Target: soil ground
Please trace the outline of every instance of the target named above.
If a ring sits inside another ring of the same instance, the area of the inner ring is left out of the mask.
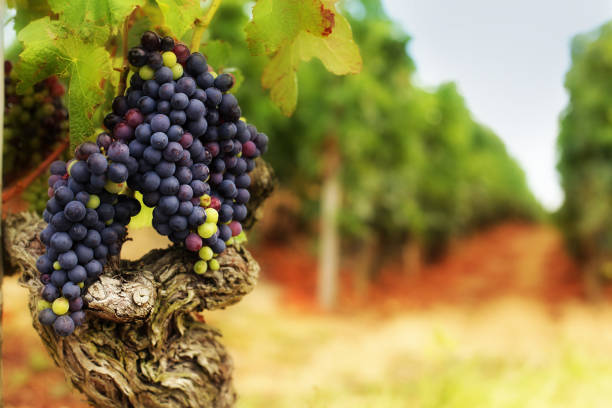
[[[612,321],[612,303],[585,301],[577,269],[566,254],[559,233],[550,226],[505,224],[478,234],[455,245],[443,260],[408,276],[396,273],[394,264],[389,264],[364,296],[357,296],[352,289],[349,270],[344,271],[340,306],[335,313],[323,313],[314,306],[316,259],[302,241],[280,246],[257,246],[253,251],[263,268],[261,284],[239,304],[226,310],[206,313],[207,322],[220,328],[235,362],[235,384],[243,407],[612,407],[612,331],[606,329]],[[6,407],[87,407],[76,391],[71,390],[53,364],[31,326],[24,290],[11,278],[4,283],[4,390]],[[136,231],[138,244],[128,243],[124,249],[129,258],[137,257],[159,242],[145,229]]]

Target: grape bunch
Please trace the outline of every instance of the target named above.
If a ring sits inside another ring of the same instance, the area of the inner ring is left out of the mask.
[[[122,192],[142,192],[143,204],[153,208],[153,225],[156,231],[192,252],[197,252],[200,259],[194,263],[194,271],[200,275],[209,269],[218,270],[220,266],[215,257],[243,235],[241,223],[247,216],[246,204],[249,200],[250,172],[255,168],[255,159],[267,150],[268,137],[243,120],[237,100],[229,91],[234,84],[234,77],[228,74],[216,75],[208,65],[205,57],[168,37],[162,38],[152,31],[143,33],[140,45],[129,50],[128,60],[131,64],[130,87],[112,101],[112,111],[104,119],[105,131],[97,135],[96,143],[87,142],[76,148],[75,159],[66,164],[58,161],[52,165],[48,191],[49,199],[43,217],[49,224],[40,236],[48,251],[36,261],[44,286],[39,316],[41,323],[53,326],[58,335],[69,335],[84,320],[82,294],[100,275],[109,256],[119,254],[130,218],[140,212],[140,203]]]
[[[10,60],[5,62],[5,101],[4,122],[3,181],[6,185],[23,175],[24,164],[41,162],[44,158],[53,148],[56,143],[66,139],[68,130],[67,111],[62,102],[62,97],[65,92],[65,88],[54,75],[26,90],[23,95],[17,95],[14,74]]]
[[[107,139],[110,135],[128,145],[130,156],[138,161],[138,172],[128,179],[128,187],[143,193],[143,204],[153,208],[153,225],[158,232],[178,244],[184,244],[189,251],[198,252],[201,259],[193,267],[199,275],[209,268],[218,269],[218,262],[212,257],[223,252],[232,239],[242,233],[241,221],[246,218],[250,181],[249,173],[255,166],[255,158],[267,150],[268,137],[243,120],[237,99],[229,91],[234,84],[234,77],[229,74],[216,75],[208,65],[205,57],[197,52],[191,53],[187,46],[176,42],[170,37],[161,37],[149,30],[143,34],[140,45],[129,50],[128,58],[132,71],[127,92],[113,101],[113,112],[105,117],[104,123],[109,132],[101,137]]]
[[[89,286],[98,279],[110,255],[118,255],[127,232],[126,227],[132,217],[140,211],[140,203],[134,198],[118,194],[123,188],[128,176],[125,163],[112,144],[106,156],[95,143],[85,143],[76,150],[76,158],[68,162],[56,161],[50,166],[49,189],[49,199],[42,216],[48,224],[39,236],[46,247],[46,253],[37,259],[36,266],[41,274],[40,279],[43,284],[42,299],[39,303],[39,321],[45,325],[52,325],[57,335],[66,336],[72,333],[85,319],[83,295]]]

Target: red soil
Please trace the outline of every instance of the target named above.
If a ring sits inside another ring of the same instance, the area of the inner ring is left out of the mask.
[[[384,267],[375,281],[362,296],[357,295],[353,289],[351,272],[345,268],[341,271],[340,310],[348,310],[358,307],[370,307],[375,304],[378,309],[401,307],[422,307],[442,302],[451,303],[469,303],[478,302],[506,295],[515,295],[540,299],[549,303],[555,303],[572,298],[584,298],[583,286],[576,266],[567,254],[558,231],[552,227],[539,225],[513,224],[503,224],[457,243],[439,263],[421,266],[419,270],[408,275],[398,272],[401,268],[397,261]],[[253,250],[255,257],[261,264],[263,277],[281,285],[288,300],[295,304],[310,308],[316,304],[316,257],[303,242],[293,242],[283,245],[266,245]]]

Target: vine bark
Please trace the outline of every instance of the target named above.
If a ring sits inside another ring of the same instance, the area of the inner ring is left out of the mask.
[[[46,223],[38,216],[28,212],[8,216],[3,222],[4,254],[11,267],[22,271],[20,281],[30,292],[29,305],[35,328],[56,364],[63,369],[68,380],[87,397],[94,407],[231,407],[237,398],[232,385],[233,363],[221,341],[221,332],[206,324],[200,312],[227,307],[235,303],[252,290],[257,281],[259,266],[243,246],[230,247],[218,258],[222,269],[197,275],[191,271],[197,258],[183,249],[174,247],[152,251],[137,261],[111,260],[100,280],[89,288],[85,298],[88,303],[88,321],[70,337],[60,338],[51,328],[39,324],[36,310],[42,287],[34,262],[45,250],[38,236]],[[261,215],[260,205],[271,194],[275,183],[272,171],[266,163],[260,160],[252,174],[252,198],[249,204],[249,217],[244,224],[249,229]]]

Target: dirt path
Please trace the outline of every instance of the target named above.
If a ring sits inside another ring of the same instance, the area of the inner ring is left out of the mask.
[[[441,261],[432,265],[423,265],[417,272],[407,276],[397,271],[402,267],[399,262],[391,262],[386,265],[366,297],[358,297],[351,289],[351,271],[346,269],[341,270],[344,287],[340,297],[343,309],[351,310],[357,307],[368,307],[374,303],[380,308],[403,306],[426,306],[441,303],[470,303],[484,301],[506,295],[520,296],[545,300],[552,303],[583,296],[580,278],[575,265],[567,255],[561,235],[554,227],[545,225],[505,224],[474,235],[455,244]],[[314,307],[316,282],[316,259],[308,244],[298,242],[282,246],[267,246],[253,250],[264,271],[264,276],[284,287],[286,300],[302,304],[308,308]]]
[[[566,252],[562,238],[554,227],[543,225],[505,224],[476,235],[455,245],[440,263],[423,267],[419,274],[402,281],[395,280],[392,268],[383,271],[382,286],[375,288],[380,296],[386,290],[409,299],[414,299],[415,304],[429,304],[433,302],[477,302],[507,295],[528,297],[553,301],[582,296],[580,280],[576,267]]]

